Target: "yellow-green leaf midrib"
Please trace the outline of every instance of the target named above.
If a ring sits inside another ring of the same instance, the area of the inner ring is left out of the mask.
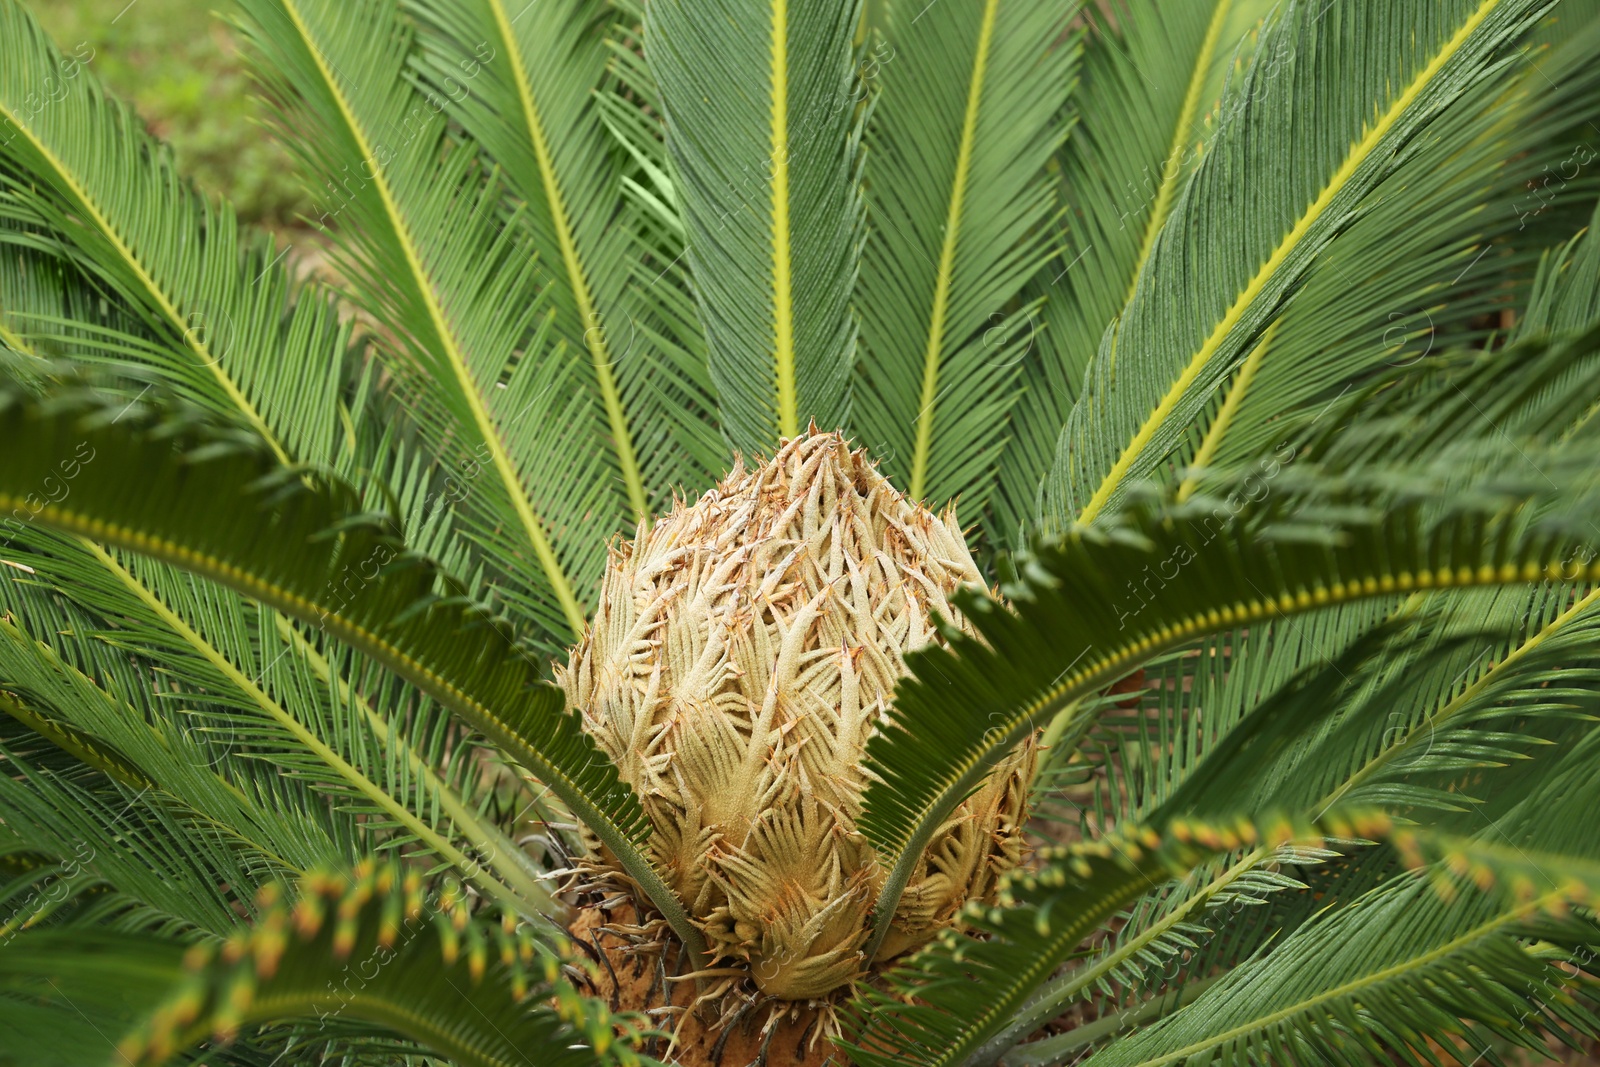
[[[1316,197],[1257,270],[1130,440],[1077,518],[1078,523],[1090,522],[1102,511],[1150,441],[1169,418],[1185,394],[1276,273],[1399,120],[1456,53],[1503,0],[1484,0],[1413,80],[1402,91],[1375,124],[1370,125]]]
[[[1136,291],[1139,277],[1154,248],[1156,240],[1168,217],[1182,176],[1184,151],[1190,139],[1189,132],[1195,121],[1225,23],[1232,9],[1232,0],[1216,0],[1216,5],[1187,87],[1167,156],[1163,164],[1161,183],[1144,229],[1139,250],[1130,273],[1127,291],[1122,303],[1123,308],[1131,302]]]
[[[771,0],[772,29],[770,71],[771,115],[771,157],[773,261],[772,265],[773,309],[778,432],[784,438],[799,434],[793,297],[788,132],[788,0]]]
[[[1205,468],[1214,458],[1271,346],[1281,325],[1281,319],[1272,323],[1240,368],[1215,418],[1206,431],[1190,465],[1197,470]],[[1181,484],[1176,498],[1180,503],[1187,500],[1198,486],[1198,475],[1190,475]]]
[[[446,317],[407,221],[390,187],[384,166],[373,166],[372,183],[393,226],[414,283],[440,347],[466,401],[475,427],[490,451],[491,460],[560,605],[574,637],[582,633],[586,617],[545,530],[543,520],[534,509],[519,474],[515,467]],[[377,159],[367,134],[299,10],[298,0],[282,0],[283,8],[293,22],[337,107],[362,159]]]
[[[584,262],[573,234],[569,211],[532,83],[503,0],[488,0],[510,62],[527,130],[534,151],[564,267],[578,310],[584,341],[587,346],[612,433],[616,454],[632,509],[639,520],[648,518],[648,501],[630,427],[623,408],[602,323]]]
[[[1454,717],[1469,701],[1487,688],[1493,681],[1544,643],[1600,599],[1600,586],[1578,599],[1554,618],[1490,665],[1480,677],[1442,707],[1414,727],[1397,743],[1382,750],[1347,779],[1337,790],[1322,800],[1323,807],[1333,804],[1340,797],[1366,780],[1397,754],[1405,750],[1426,730],[1430,736],[1439,725]]]
[[[999,0],[986,0],[976,47],[938,266],[930,318],[917,420],[910,490],[911,498],[919,500],[924,496],[932,443],[949,300],[974,150],[977,128]]]

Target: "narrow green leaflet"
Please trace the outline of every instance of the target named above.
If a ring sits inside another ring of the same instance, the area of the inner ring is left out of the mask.
[[[688,228],[688,256],[726,434],[736,449],[771,454],[781,437],[796,436],[811,422],[828,429],[845,425],[858,331],[850,309],[862,241],[863,212],[859,187],[860,119],[854,96],[856,74],[852,41],[861,16],[858,0],[664,0],[647,4],[645,50],[664,108],[678,201]]]
[[[1047,224],[1055,210],[1054,187],[1044,171],[1068,130],[1062,115],[1074,83],[1077,48],[1067,29],[1078,6],[1037,0],[984,0],[980,3],[893,6],[883,40],[871,47],[866,63],[876,95],[867,130],[867,213],[870,226],[858,288],[863,350],[852,422],[856,433],[912,497],[941,505],[959,496],[964,506],[981,512],[1016,395],[1018,369],[1008,335],[1025,330],[1033,308],[1014,310],[1011,303],[1049,252]]]
[[[1218,131],[1158,236],[1123,317],[1102,343],[1062,438],[1061,461],[1046,484],[1047,514],[1055,523],[1092,522],[1156,467],[1176,445],[1215,387],[1242,362],[1310,265],[1371,202],[1429,125],[1463,92],[1510,61],[1502,50],[1549,5],[1539,0],[1451,0],[1418,8],[1368,0],[1345,3],[1292,3],[1266,31],[1249,68],[1226,99]]]
[[[1544,257],[1524,314],[1517,326],[1517,337],[1534,336],[1542,332],[1559,333],[1588,329],[1600,322],[1600,201],[1598,201],[1586,232]]]
[[[540,681],[540,664],[503,624],[463,595],[459,585],[393,535],[386,517],[363,511],[353,490],[331,478],[297,474],[279,467],[248,438],[213,436],[203,428],[67,399],[43,407],[8,398],[0,422],[0,511],[26,514],[26,520],[152,556],[232,587],[331,635],[390,669],[448,707],[539,778],[614,851],[690,946],[697,940],[678,903],[637,848],[649,830],[637,800],[565,707],[559,689]],[[65,479],[67,495],[47,489]]]

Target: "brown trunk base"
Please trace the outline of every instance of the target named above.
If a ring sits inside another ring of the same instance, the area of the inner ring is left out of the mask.
[[[621,902],[607,911],[592,906],[579,910],[569,932],[593,962],[585,993],[606,1000],[615,1011],[647,1013],[653,1028],[674,1036],[670,1046],[667,1038],[659,1039],[643,1052],[679,1067],[848,1067],[849,1059],[816,1030],[822,1024],[817,1010],[775,1001],[751,1002],[733,1012],[726,1025],[721,1025],[721,1005],[708,1004],[695,1011],[691,1006],[698,993],[695,981],[664,981],[687,971],[676,942],[639,946],[605,926],[628,927],[637,921],[633,905]],[[782,1017],[767,1025],[780,1010]]]

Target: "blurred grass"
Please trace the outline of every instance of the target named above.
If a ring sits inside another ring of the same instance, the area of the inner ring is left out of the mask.
[[[282,230],[299,225],[297,215],[310,212],[291,160],[258,123],[262,113],[238,51],[236,34],[214,11],[232,14],[226,0],[86,0],[26,0],[30,8],[61,49],[71,54],[83,42],[96,53],[88,66],[119,96],[133,104],[152,132],[173,145],[181,169],[208,197],[223,196],[232,202],[242,218]]]

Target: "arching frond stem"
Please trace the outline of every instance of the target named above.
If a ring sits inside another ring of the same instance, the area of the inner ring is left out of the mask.
[[[986,756],[1009,750],[1032,731],[1048,723],[1059,709],[1120,679],[1149,658],[1221,628],[1253,625],[1310,611],[1415,589],[1465,589],[1542,581],[1600,581],[1600,563],[1552,562],[1542,566],[1535,563],[1442,571],[1422,576],[1406,573],[1368,580],[1354,577],[1319,588],[1317,596],[1287,593],[1221,606],[1205,614],[1194,614],[1129,644],[1120,645],[1093,662],[1064,672],[1059,680],[1023,706],[1014,708],[986,732],[986,744],[957,758],[906,824],[910,829],[896,843],[895,859],[874,906],[874,934],[867,947],[868,959],[881,945],[905,888],[932,837],[964,797],[981,782],[993,764]]]

